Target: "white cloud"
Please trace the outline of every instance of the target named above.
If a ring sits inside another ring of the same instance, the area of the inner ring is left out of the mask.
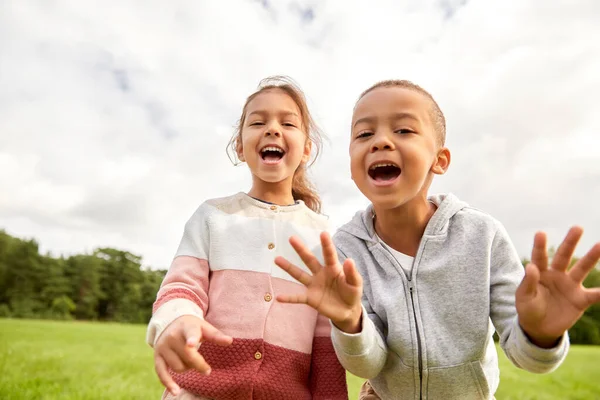
[[[88,251],[99,246],[116,246],[143,255],[145,262],[159,268],[168,266],[186,219],[202,200],[249,189],[250,179],[246,167],[232,167],[224,151],[244,100],[261,78],[274,74],[291,75],[305,89],[314,113],[331,140],[312,172],[323,195],[326,211],[338,226],[367,204],[349,178],[347,149],[350,114],[358,94],[377,80],[391,78],[412,79],[432,92],[446,113],[453,163],[448,174],[434,182],[434,191],[451,191],[504,222],[523,257],[528,254],[535,230],[548,230],[552,244],[560,241],[571,223],[587,228],[579,254],[600,239],[600,213],[594,206],[600,196],[597,128],[600,124],[600,78],[599,24],[600,3],[593,0],[546,3],[531,1],[486,2],[461,0],[397,1],[269,1],[194,2],[128,1],[60,1],[2,2],[0,9],[0,227],[15,235],[38,238],[43,248],[58,253]]]

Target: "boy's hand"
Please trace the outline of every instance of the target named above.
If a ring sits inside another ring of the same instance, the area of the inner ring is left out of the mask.
[[[542,233],[537,233],[534,240],[534,246],[532,252],[532,261],[526,268],[526,274],[516,293],[516,306],[521,327],[533,342],[540,347],[548,348],[553,347],[564,333],[574,325],[588,307],[600,301],[600,288],[586,289],[581,284],[600,259],[600,243],[598,243],[567,272],[576,246],[583,233],[581,227],[572,227],[553,258],[551,266],[548,266],[548,257],[546,249],[546,235]]]
[[[337,254],[331,238],[326,232],[320,235],[325,265],[322,266],[312,252],[296,237],[290,238],[290,243],[303,261],[311,271],[312,275],[305,272],[282,257],[276,257],[275,263],[308,288],[306,292],[298,295],[278,295],[277,300],[284,303],[298,303],[307,304],[332,321],[340,330],[350,333],[356,333],[361,331],[361,321],[362,309],[361,305],[362,287],[362,279],[351,259],[346,259],[342,267],[339,263]]]
[[[169,373],[168,368],[180,373],[193,368],[206,375],[210,374],[210,367],[199,353],[198,348],[203,341],[210,341],[216,344],[226,346],[231,344],[233,339],[225,335],[201,318],[189,315],[185,315],[174,320],[163,332],[156,343],[154,355],[156,372],[162,384],[176,397],[180,389]]]

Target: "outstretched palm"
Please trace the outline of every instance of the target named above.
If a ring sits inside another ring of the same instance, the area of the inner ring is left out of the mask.
[[[588,307],[600,301],[600,288],[586,289],[581,284],[600,259],[600,243],[595,244],[589,252],[568,270],[576,246],[583,233],[583,229],[573,226],[559,247],[549,267],[546,246],[546,236],[542,233],[536,234],[532,256],[532,263],[526,267],[526,275],[516,292],[516,306],[520,323],[525,332],[535,341],[541,344],[549,345],[574,325]]]
[[[352,260],[347,258],[342,266],[338,260],[335,248],[330,236],[326,233],[321,233],[321,241],[325,263],[323,267],[315,256],[299,239],[292,237],[289,242],[313,275],[309,274],[282,257],[276,257],[275,263],[308,288],[304,293],[293,295],[277,295],[278,301],[286,303],[296,303],[307,304],[329,318],[342,330],[354,330],[350,328],[359,321],[361,313],[362,279],[356,269]]]

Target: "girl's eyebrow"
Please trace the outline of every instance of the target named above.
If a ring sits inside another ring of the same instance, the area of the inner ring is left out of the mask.
[[[248,114],[248,118],[249,117],[253,115],[265,116],[265,115],[269,114],[269,112],[265,110],[255,110]],[[293,116],[299,118],[298,114],[296,112],[288,111],[283,111],[278,114],[282,117]]]

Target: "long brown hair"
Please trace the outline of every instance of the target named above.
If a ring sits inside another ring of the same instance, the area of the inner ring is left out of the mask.
[[[296,170],[293,177],[292,184],[292,195],[295,200],[301,200],[312,210],[318,213],[321,213],[321,200],[313,184],[307,177],[307,167],[313,164],[321,151],[323,134],[311,116],[304,93],[291,78],[284,76],[271,76],[260,81],[257,90],[247,98],[243,107],[241,117],[237,123],[233,134],[227,146],[227,153],[231,161],[237,166],[240,162],[237,151],[241,144],[242,129],[245,122],[247,105],[257,96],[261,93],[267,90],[276,89],[283,91],[296,103],[300,111],[302,123],[301,128],[312,143],[314,156],[309,163],[302,162]]]

